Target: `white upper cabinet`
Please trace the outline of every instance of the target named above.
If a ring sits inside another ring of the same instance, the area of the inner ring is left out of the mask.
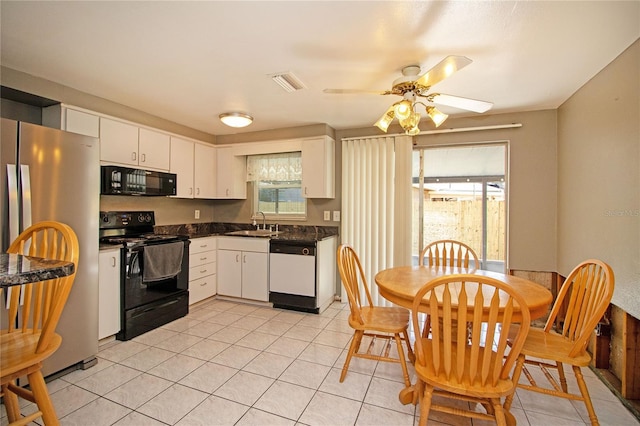
[[[139,154],[139,166],[146,168],[155,168],[165,170],[170,170],[170,135],[144,128],[139,128],[138,150]]]
[[[43,108],[42,115],[43,125],[67,131],[97,138],[99,138],[100,117],[93,113],[76,108],[66,106],[62,104],[58,104]]]
[[[100,161],[112,162],[134,166],[138,166],[138,127],[128,124],[104,118],[100,118],[100,136],[101,142]]]
[[[194,150],[194,183],[195,193],[194,198],[204,198],[208,199],[215,198],[216,192],[216,148],[210,145],[195,143]]]
[[[217,170],[216,175],[217,179],[216,186],[216,198],[223,199],[246,199],[246,155],[238,154],[232,147],[217,148]]]
[[[81,134],[98,138],[99,136],[99,117],[85,112],[67,108],[65,111],[65,130],[67,131]]]
[[[168,171],[170,162],[170,137],[166,134],[139,127],[123,122],[102,117],[100,117],[100,126],[101,152],[100,158],[102,162],[122,164],[140,168]]]
[[[177,175],[176,197],[181,198],[193,198],[195,193],[194,188],[194,142],[175,137],[171,137],[170,154],[170,167],[169,171]]]
[[[335,141],[327,136],[302,140],[302,190],[304,198],[335,198]]]
[[[171,137],[171,163],[170,172],[177,174],[177,186],[176,197],[181,198],[195,198],[210,199],[215,198],[216,180],[216,148],[211,145],[199,143],[175,137]]]

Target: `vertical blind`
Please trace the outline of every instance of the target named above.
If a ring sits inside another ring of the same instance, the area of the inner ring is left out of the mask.
[[[395,266],[410,265],[411,259],[411,162],[412,140],[407,136],[351,139],[342,139],[342,243],[351,245],[359,256],[375,303],[381,306],[391,304],[380,296],[374,281],[375,275],[378,271]]]

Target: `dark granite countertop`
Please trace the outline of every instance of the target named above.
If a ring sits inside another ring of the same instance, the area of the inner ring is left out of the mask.
[[[225,235],[230,232],[244,230],[251,230],[255,228],[248,224],[213,222],[209,223],[203,223],[155,226],[154,233],[163,234],[186,235],[190,238]],[[278,225],[279,234],[268,238],[283,241],[319,241],[339,235],[337,226],[320,226],[298,225]],[[239,238],[264,238],[266,237],[243,236]]]
[[[75,265],[71,262],[48,259],[12,254],[1,253],[0,256],[0,283],[2,287],[49,280],[70,275],[75,271]]]

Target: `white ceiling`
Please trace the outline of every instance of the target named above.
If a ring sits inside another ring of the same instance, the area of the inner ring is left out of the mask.
[[[292,1],[108,2],[1,1],[1,65],[40,77],[209,133],[219,135],[323,123],[339,129],[371,126],[398,97],[367,94],[351,95],[324,94],[324,88],[378,90],[388,90],[404,66],[417,63],[426,71],[448,55],[465,55],[474,62],[432,88],[437,92],[494,102],[493,113],[546,109],[558,107],[640,36],[640,1],[415,1],[411,2],[327,1]],[[252,126],[239,130],[223,126],[216,117],[225,111],[244,111],[256,117]],[[287,93],[269,78],[269,74],[292,71],[307,87],[299,92]],[[447,112],[466,116],[475,113],[443,108]],[[431,130],[433,125],[422,120],[421,130]]]

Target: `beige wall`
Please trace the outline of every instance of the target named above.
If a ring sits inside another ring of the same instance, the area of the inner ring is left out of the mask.
[[[100,209],[104,211],[126,211],[153,210],[156,214],[156,225],[163,225],[193,223],[205,223],[214,221],[213,206],[213,201],[209,200],[183,199],[178,199],[163,197],[114,196],[100,196]],[[195,219],[195,210],[200,210],[200,219]]]
[[[636,318],[640,318],[640,40],[636,42],[586,84],[558,109],[558,159],[559,163],[558,190],[558,271],[565,276],[579,262],[588,258],[600,258],[612,266],[616,279],[616,288],[612,302]]]

